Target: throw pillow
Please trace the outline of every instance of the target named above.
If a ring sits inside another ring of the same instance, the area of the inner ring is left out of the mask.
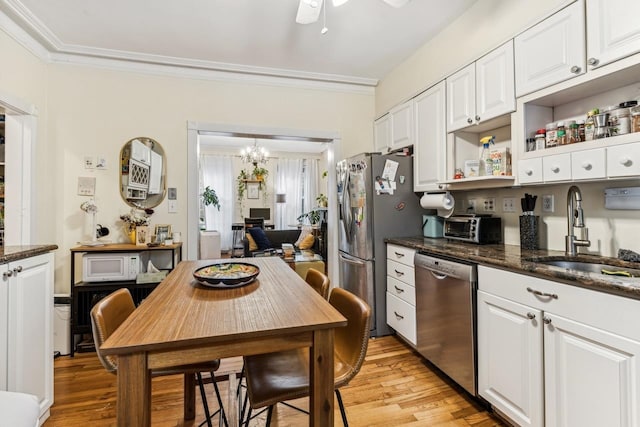
[[[301,232],[298,238],[294,244],[296,247],[300,247],[301,242],[309,235],[312,233],[312,229],[310,225],[306,225],[302,227]]]
[[[263,250],[272,248],[272,244],[266,235],[263,229],[258,227],[252,227],[247,229],[253,238],[256,243],[259,250]]]
[[[304,250],[311,249],[314,243],[314,237],[312,234],[308,234],[298,246],[301,250]]]
[[[253,238],[250,233],[246,233],[246,237],[249,243],[249,249],[250,251],[254,251],[258,250],[258,248],[257,244]]]

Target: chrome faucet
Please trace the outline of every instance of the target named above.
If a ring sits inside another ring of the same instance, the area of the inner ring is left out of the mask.
[[[565,251],[566,255],[573,256],[577,255],[577,247],[580,246],[589,247],[591,243],[588,239],[588,230],[585,226],[582,205],[582,196],[580,190],[577,186],[572,186],[568,189],[567,198],[567,216],[568,234],[565,238]],[[579,238],[574,234],[577,230],[580,234]]]

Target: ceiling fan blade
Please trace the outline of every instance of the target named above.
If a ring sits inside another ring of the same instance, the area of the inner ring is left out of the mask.
[[[393,7],[398,8],[402,7],[410,1],[411,0],[381,0],[383,1],[387,4]]]
[[[318,20],[323,4],[323,0],[300,0],[298,9],[296,17],[296,22],[300,24],[307,24],[316,22]]]

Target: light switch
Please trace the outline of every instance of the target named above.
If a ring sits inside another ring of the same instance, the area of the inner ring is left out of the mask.
[[[178,209],[177,200],[168,200],[168,212],[171,213],[177,213],[178,211]]]

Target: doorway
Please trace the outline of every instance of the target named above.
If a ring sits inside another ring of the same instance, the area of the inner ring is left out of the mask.
[[[335,163],[336,156],[341,155],[339,133],[333,132],[269,128],[188,122],[188,183],[187,196],[188,226],[187,259],[195,260],[198,256],[199,225],[200,221],[199,187],[200,183],[198,166],[201,151],[200,140],[203,135],[215,135],[238,136],[248,138],[315,141],[328,144],[324,155],[327,167],[327,197],[329,201],[336,200]],[[327,254],[328,274],[333,280],[337,280],[337,269],[333,268],[337,265],[337,220],[337,212],[334,203],[329,202],[326,219],[327,223]],[[238,152],[245,145],[241,145],[237,147]]]

